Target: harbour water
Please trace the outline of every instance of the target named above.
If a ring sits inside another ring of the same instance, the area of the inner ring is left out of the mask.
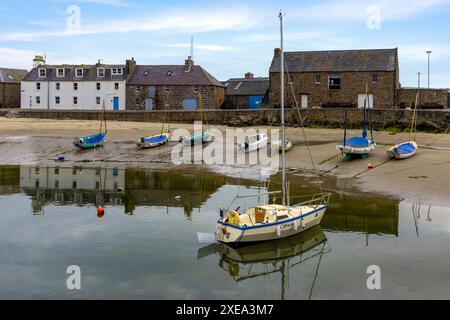
[[[328,178],[321,181],[299,175],[290,175],[292,203],[298,195],[317,193],[320,182],[325,190],[333,190],[332,200],[320,227],[291,238],[239,249],[198,243],[197,232],[213,232],[220,208],[229,206],[237,194],[262,194],[259,198],[243,198],[231,205],[243,209],[257,202],[276,201],[280,199],[265,199],[264,192],[280,188],[276,177],[271,182],[232,178],[203,171],[158,171],[110,168],[74,168],[9,166],[0,168],[0,298],[65,299],[217,299],[225,300],[248,299],[361,299],[450,298],[448,273],[450,257],[450,208],[397,200],[372,194],[362,193],[352,187],[351,181]],[[81,290],[67,290],[67,268],[72,265],[79,266],[81,271]],[[377,265],[381,272],[381,290],[369,290],[367,286],[367,267]],[[105,216],[99,217],[97,213],[97,205],[105,206]]]

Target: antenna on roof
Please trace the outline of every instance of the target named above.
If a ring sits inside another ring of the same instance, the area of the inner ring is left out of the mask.
[[[191,35],[190,51],[190,55],[191,59],[194,59],[194,37],[195,36]]]

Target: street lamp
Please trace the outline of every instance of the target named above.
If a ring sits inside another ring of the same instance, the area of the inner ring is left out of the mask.
[[[428,90],[430,87],[430,56],[432,52],[431,50],[425,52],[428,54]]]

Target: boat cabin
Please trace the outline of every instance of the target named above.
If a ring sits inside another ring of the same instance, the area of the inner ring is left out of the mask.
[[[248,209],[246,213],[239,216],[239,221],[241,226],[247,225],[248,226],[253,226],[259,224],[276,223],[277,221],[295,217],[294,216],[291,210],[283,206],[279,205],[269,205],[267,206],[261,206],[255,207]]]

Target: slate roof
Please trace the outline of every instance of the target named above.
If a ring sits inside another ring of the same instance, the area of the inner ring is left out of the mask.
[[[26,76],[28,72],[26,71],[28,70],[14,69],[4,68],[0,68],[0,83],[7,83],[20,84],[22,78]]]
[[[31,70],[23,80],[24,81],[53,81],[58,82],[71,81],[75,81],[79,82],[84,81],[124,81],[127,77],[127,69],[125,65],[107,65],[103,64],[98,66],[96,65],[46,65],[40,66]],[[112,75],[111,68],[123,68],[123,75]],[[56,77],[56,70],[59,68],[65,68],[65,77]],[[44,67],[47,71],[46,77],[38,77],[38,70]],[[97,77],[97,68],[105,68],[105,77]],[[76,77],[76,69],[81,68],[83,69],[83,77]]]
[[[127,84],[130,85],[154,85],[152,86],[161,85],[210,85],[222,87],[224,85],[215,78],[200,66],[194,64],[189,72],[185,71],[185,65],[137,65],[133,73],[130,77]]]
[[[285,59],[289,72],[349,72],[392,71],[396,70],[398,57],[397,49],[370,49],[368,50],[349,50],[327,51],[314,51],[292,52],[285,52]],[[269,72],[280,72],[280,56],[274,56]]]
[[[245,95],[254,96],[261,96],[266,94],[269,88],[269,78],[255,78],[251,79],[241,78],[233,78],[223,83],[226,87],[226,95],[233,96]]]

